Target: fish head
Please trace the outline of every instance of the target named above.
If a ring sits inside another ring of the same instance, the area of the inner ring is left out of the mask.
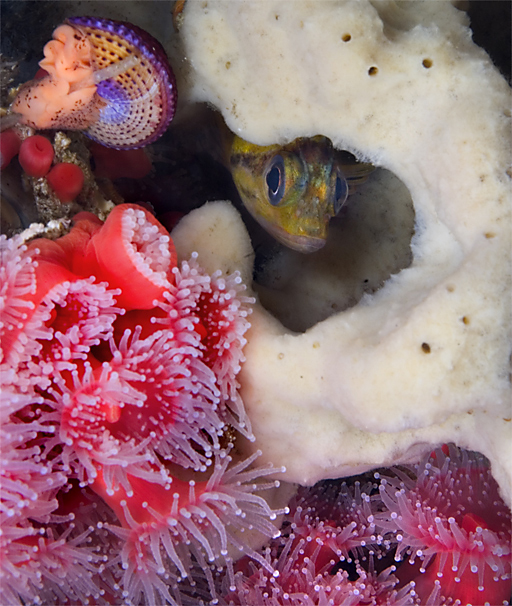
[[[235,136],[231,151],[230,164],[232,176],[243,203],[256,220],[274,237],[288,247],[304,253],[313,252],[323,247],[326,241],[329,220],[339,212],[348,195],[348,186],[331,140],[319,135],[311,138],[298,138],[286,145],[257,146]]]

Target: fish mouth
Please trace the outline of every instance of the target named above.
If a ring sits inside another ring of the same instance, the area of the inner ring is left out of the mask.
[[[258,220],[263,227],[277,240],[289,248],[305,254],[317,251],[323,247],[326,242],[326,238],[304,235],[292,234],[280,227],[265,220],[258,216]]]
[[[285,233],[280,235],[277,239],[291,249],[304,253],[311,253],[320,249],[325,245],[326,241],[325,239],[306,236],[299,236]]]

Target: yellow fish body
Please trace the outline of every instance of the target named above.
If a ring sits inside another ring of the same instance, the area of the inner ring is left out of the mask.
[[[363,182],[374,169],[370,164],[357,163],[354,159],[348,160],[346,153],[335,150],[329,138],[319,135],[308,138],[298,138],[288,144],[263,146],[254,145],[236,136],[232,139],[228,163],[232,177],[243,203],[256,220],[277,240],[289,247],[304,253],[314,252],[325,245],[329,220],[338,213],[356,184]]]

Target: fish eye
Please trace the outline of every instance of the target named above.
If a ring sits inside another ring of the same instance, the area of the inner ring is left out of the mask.
[[[334,200],[334,212],[336,216],[341,209],[348,196],[348,188],[346,180],[338,171],[336,178]]]
[[[268,197],[271,204],[275,206],[281,202],[285,191],[285,168],[284,161],[281,155],[275,155],[273,158],[266,174],[266,181],[268,189]]]

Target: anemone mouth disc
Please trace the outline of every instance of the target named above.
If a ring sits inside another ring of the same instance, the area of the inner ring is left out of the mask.
[[[92,47],[95,70],[104,70],[119,63],[126,68],[99,82],[97,86],[97,93],[103,102],[97,121],[86,129],[85,133],[92,139],[106,146],[117,149],[131,149],[145,146],[154,141],[162,135],[175,113],[177,95],[175,78],[164,50],[160,43],[145,31],[129,23],[92,17],[82,16],[68,19],[67,23],[85,33]],[[131,57],[135,57],[135,62],[125,61]]]

